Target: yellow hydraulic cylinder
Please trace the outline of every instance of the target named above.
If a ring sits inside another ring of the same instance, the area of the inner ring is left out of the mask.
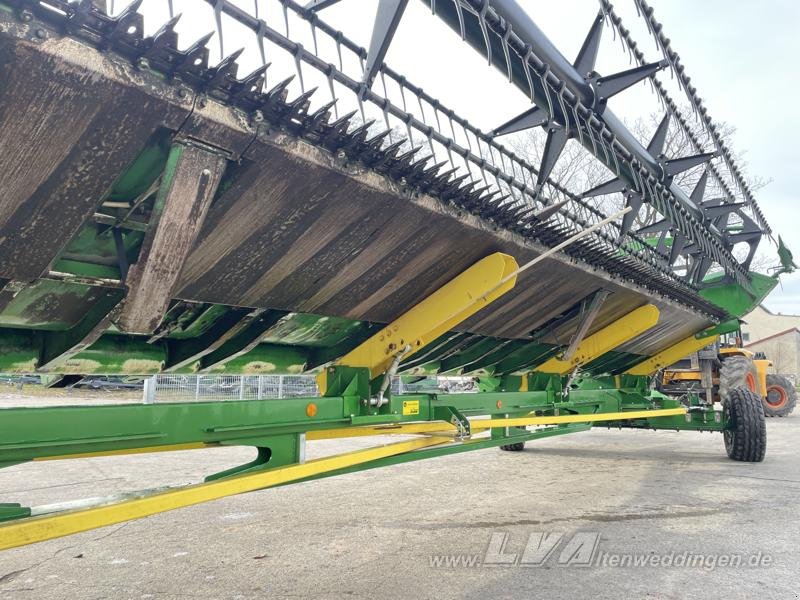
[[[513,288],[516,282],[517,263],[513,257],[499,252],[487,256],[470,267],[367,340],[338,360],[334,364],[352,367],[365,367],[370,369],[371,379],[387,371],[398,354],[406,358],[422,348],[427,344],[465,320]],[[322,392],[326,388],[324,371],[317,380]]]
[[[660,313],[656,305],[648,304],[638,308],[583,340],[578,346],[570,360],[562,360],[556,357],[552,358],[535,369],[539,372],[565,375],[577,367],[587,363],[597,358],[652,328],[657,324]]]
[[[624,373],[630,375],[647,376],[682,359],[716,341],[719,335],[712,335],[705,337],[697,338],[694,335],[686,338],[629,369]]]

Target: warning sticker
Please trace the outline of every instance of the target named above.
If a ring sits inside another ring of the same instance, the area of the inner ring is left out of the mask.
[[[402,415],[419,415],[419,403],[418,399],[413,401],[403,401],[402,408]]]

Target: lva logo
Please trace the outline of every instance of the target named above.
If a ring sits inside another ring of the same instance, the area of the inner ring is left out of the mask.
[[[519,552],[510,551],[508,547],[510,535],[504,532],[496,532],[492,533],[483,561],[483,565],[515,565],[536,567],[553,560],[559,565],[578,566],[590,566],[593,562],[599,544],[600,536],[599,532],[581,531],[569,535],[562,532],[544,532],[538,531],[530,533],[523,549]]]
[[[759,551],[724,553],[704,553],[678,548],[664,552],[654,549],[643,552],[620,552],[600,550],[600,532],[584,531],[569,533],[554,531],[534,531],[528,535],[523,545],[518,538],[513,540],[508,532],[492,532],[485,553],[434,555],[429,557],[430,567],[438,568],[509,567],[538,567],[543,565],[573,567],[624,568],[690,568],[710,571],[719,568],[748,568],[769,567],[774,564],[774,557],[770,554]]]

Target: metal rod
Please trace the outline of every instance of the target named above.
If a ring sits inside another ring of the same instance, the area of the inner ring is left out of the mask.
[[[485,297],[521,273],[566,247],[583,238],[608,223],[623,216],[631,210],[631,206],[626,208],[579,232],[553,247],[547,250],[535,258],[521,266],[516,270],[504,277],[497,285],[484,295]]]

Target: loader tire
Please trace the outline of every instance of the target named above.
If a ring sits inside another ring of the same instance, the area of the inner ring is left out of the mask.
[[[781,417],[789,415],[795,408],[797,400],[797,392],[792,382],[784,376],[772,374],[766,375],[767,392],[767,396],[763,399],[765,415],[768,417]]]
[[[500,445],[500,449],[504,451],[509,451],[518,452],[523,450],[526,442],[518,442],[512,444],[504,445]]]
[[[746,388],[757,394],[757,388],[758,376],[756,366],[752,359],[744,356],[731,356],[723,360],[719,375],[719,393],[720,401],[725,404],[731,391],[737,388]]]
[[[729,389],[725,410],[728,418],[728,428],[723,433],[727,456],[733,460],[745,462],[760,462],[764,460],[766,449],[766,424],[762,400],[757,394],[745,387]]]

